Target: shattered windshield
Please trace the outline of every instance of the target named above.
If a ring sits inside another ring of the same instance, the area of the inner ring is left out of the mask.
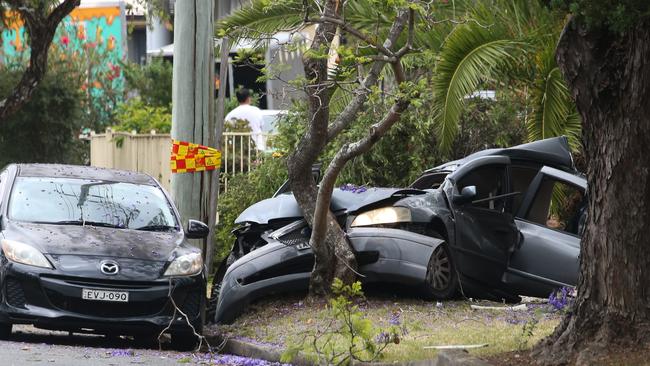
[[[9,204],[9,218],[20,221],[66,225],[84,225],[157,231],[165,231],[178,230],[177,222],[169,203],[163,192],[159,188],[154,186],[108,181],[64,178],[19,177],[14,184]]]

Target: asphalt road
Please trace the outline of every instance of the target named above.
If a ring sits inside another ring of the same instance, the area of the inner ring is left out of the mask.
[[[258,365],[263,366],[268,364],[262,361],[222,355],[212,355],[204,353],[180,352],[170,350],[169,344],[163,343],[163,350],[156,349],[138,348],[132,340],[124,338],[115,338],[109,339],[102,336],[79,334],[70,335],[66,332],[58,332],[42,330],[29,326],[15,326],[12,338],[6,341],[0,341],[0,365],[4,366],[41,365],[75,365],[156,365],[156,366],[197,364],[210,365],[214,364],[223,365]]]

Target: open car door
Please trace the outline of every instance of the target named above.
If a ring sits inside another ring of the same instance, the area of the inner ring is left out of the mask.
[[[460,273],[474,281],[490,288],[499,287],[507,262],[519,239],[519,234],[510,209],[512,198],[518,192],[511,192],[509,175],[510,159],[504,156],[486,156],[467,163],[449,176],[450,185],[445,189],[455,218],[455,238],[452,247]]]
[[[580,243],[586,217],[586,179],[551,167],[543,167],[533,181],[516,216],[515,222],[523,236],[521,244],[512,254],[504,281],[524,295],[546,297],[555,289],[564,286],[575,286],[578,280]]]

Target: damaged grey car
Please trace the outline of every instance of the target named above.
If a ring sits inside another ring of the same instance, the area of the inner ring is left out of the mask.
[[[566,137],[557,137],[508,148],[488,149],[426,171],[407,189],[342,187],[334,191],[331,209],[344,229],[356,256],[363,283],[395,283],[412,287],[428,298],[445,300],[461,296],[518,302],[521,295],[544,297],[559,287],[576,285],[578,275],[580,241],[586,217],[586,179],[575,168]],[[236,220],[235,241],[231,254],[220,266],[215,276],[212,296],[214,320],[219,323],[230,323],[250,302],[270,294],[307,290],[314,259],[309,244],[310,230],[294,198],[284,185],[272,198],[256,203],[244,211]]]

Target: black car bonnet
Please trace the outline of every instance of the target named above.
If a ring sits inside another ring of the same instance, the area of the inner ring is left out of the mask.
[[[173,250],[183,242],[183,232],[154,232],[88,226],[40,224],[11,221],[7,221],[7,225],[4,231],[4,238],[21,242],[35,247],[44,254],[88,255],[131,258],[158,261],[165,261],[169,259]]]

